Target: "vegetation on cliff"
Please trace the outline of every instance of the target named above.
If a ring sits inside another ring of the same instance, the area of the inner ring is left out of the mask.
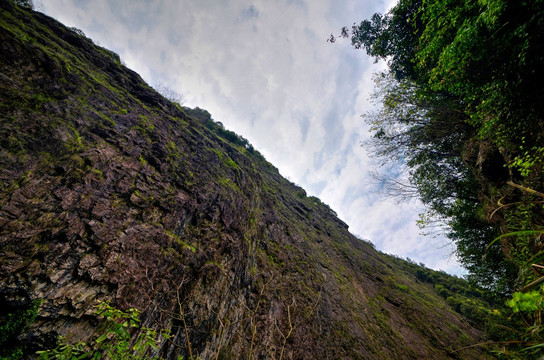
[[[189,109],[171,102],[149,87],[136,73],[123,66],[117,55],[44,15],[5,1],[0,2],[0,332],[2,357],[32,357],[38,350],[45,357],[72,350],[77,357],[124,349],[126,356],[198,359],[324,359],[481,359],[492,358],[491,348],[473,345],[485,342],[483,320],[495,315],[485,291],[452,277],[376,252],[370,244],[354,237],[328,206],[287,180],[243,138],[225,129],[203,109]],[[96,314],[96,302],[109,303],[101,315]],[[59,334],[65,340],[57,347]],[[145,347],[135,347],[143,338]]]
[[[342,30],[341,36],[350,37],[354,48],[362,48],[370,55],[387,61],[389,70],[376,76],[376,97],[382,106],[378,113],[365,117],[375,133],[371,145],[377,156],[389,160],[392,156],[401,162],[407,181],[392,179],[391,186],[402,196],[418,196],[427,207],[428,212],[423,218],[429,223],[440,223],[457,246],[457,255],[469,272],[468,279],[492,292],[501,302],[517,290],[509,304],[517,312],[526,312],[527,332],[522,335],[506,335],[501,340],[531,348],[521,356],[540,351],[542,339],[541,316],[543,292],[537,286],[543,281],[544,255],[543,237],[544,169],[544,94],[542,87],[544,76],[544,9],[542,1],[515,1],[497,0],[475,1],[401,0],[386,15],[375,14],[369,19]]]

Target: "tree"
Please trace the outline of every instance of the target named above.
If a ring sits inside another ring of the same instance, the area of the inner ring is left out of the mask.
[[[406,79],[399,81],[391,73],[382,73],[375,77],[377,89],[373,97],[383,105],[377,113],[363,116],[374,132],[373,138],[364,144],[377,156],[387,162],[394,158],[408,174],[409,185],[397,182],[397,188],[405,190],[412,195],[415,187],[420,198],[435,213],[446,217],[448,209],[455,199],[465,195],[472,201],[474,196],[469,196],[463,191],[462,183],[468,175],[461,159],[463,142],[472,136],[473,130],[467,123],[463,112],[458,109],[456,100],[437,95],[433,97],[423,94],[414,82]]]
[[[357,49],[363,48],[369,55],[381,60],[387,60],[390,70],[394,75],[396,79],[401,80],[407,78],[414,80],[414,66],[412,60],[416,48],[418,28],[417,23],[418,11],[421,4],[421,0],[409,0],[399,2],[391,11],[384,15],[376,13],[372,16],[370,20],[364,20],[358,25],[354,24],[350,30],[345,26],[341,31],[341,37],[351,37],[352,45]],[[333,41],[335,36],[330,36]]]
[[[386,179],[394,187],[389,189],[389,194],[397,197],[408,198],[418,197],[427,207],[427,213],[424,217],[428,223],[439,224],[441,230],[446,232],[448,237],[457,244],[457,253],[463,264],[472,274],[471,279],[480,285],[504,294],[512,290],[512,281],[501,280],[507,273],[510,280],[514,277],[512,265],[506,260],[504,254],[496,248],[488,250],[487,246],[498,234],[483,218],[478,194],[480,187],[473,173],[463,160],[463,147],[476,134],[456,99],[442,94],[436,94],[432,97],[420,90],[414,82],[406,79],[399,81],[390,73],[382,73],[375,76],[376,90],[373,97],[382,105],[378,113],[364,116],[374,132],[373,138],[365,143],[375,156],[382,159],[384,163],[394,159],[408,177],[404,180],[398,177]]]

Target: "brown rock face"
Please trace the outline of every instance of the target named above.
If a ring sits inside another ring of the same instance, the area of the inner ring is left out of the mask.
[[[109,300],[118,308],[136,307],[142,311],[143,325],[158,329],[169,329],[173,337],[154,353],[168,359],[188,358],[188,343],[194,356],[203,359],[466,359],[487,357],[480,348],[458,349],[480,341],[480,333],[450,309],[429,285],[418,282],[415,277],[362,241],[355,238],[329,208],[288,181],[245,142],[213,123],[207,112],[170,103],[141,80],[139,76],[120,64],[118,57],[44,15],[19,8],[4,0],[0,7],[0,319],[41,299],[36,319],[13,338],[30,358],[35,350],[53,346],[58,333],[69,337],[69,341],[87,340],[96,335],[98,325],[92,306],[99,300]]]

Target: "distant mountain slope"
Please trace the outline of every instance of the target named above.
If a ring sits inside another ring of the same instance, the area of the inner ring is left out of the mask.
[[[164,342],[155,354],[169,359],[188,358],[188,342],[194,356],[203,359],[476,359],[492,358],[480,346],[461,349],[482,341],[480,332],[450,308],[443,298],[396,262],[376,252],[372,246],[355,238],[329,207],[285,179],[244,140],[219,127],[204,110],[183,108],[166,100],[120,63],[119,57],[45,15],[16,7],[9,0],[0,2],[0,320],[5,323],[33,308],[36,314],[16,332],[1,334],[2,347],[20,346],[29,357],[38,349],[53,347],[58,333],[68,337],[69,341],[87,340],[97,334],[98,325],[92,309],[97,300],[109,300],[118,308],[136,307],[142,311],[143,325],[159,329],[170,329],[173,342]]]

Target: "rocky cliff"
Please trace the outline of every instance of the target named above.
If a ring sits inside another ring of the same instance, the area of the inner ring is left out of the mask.
[[[96,337],[99,323],[92,307],[100,300],[109,300],[118,309],[139,308],[145,327],[170,330],[172,336],[154,354],[170,359],[191,354],[202,359],[477,359],[489,357],[480,346],[461,349],[482,341],[480,333],[450,308],[429,284],[422,283],[400,266],[350,234],[347,227],[330,208],[280,176],[277,170],[244,141],[213,122],[207,112],[171,103],[148,86],[137,74],[122,65],[118,56],[45,15],[14,6],[10,1],[1,1],[0,12],[0,320],[5,322],[34,308],[35,316],[17,333],[2,335],[3,346],[20,346],[28,358],[38,349],[53,347],[59,333],[72,342]]]

